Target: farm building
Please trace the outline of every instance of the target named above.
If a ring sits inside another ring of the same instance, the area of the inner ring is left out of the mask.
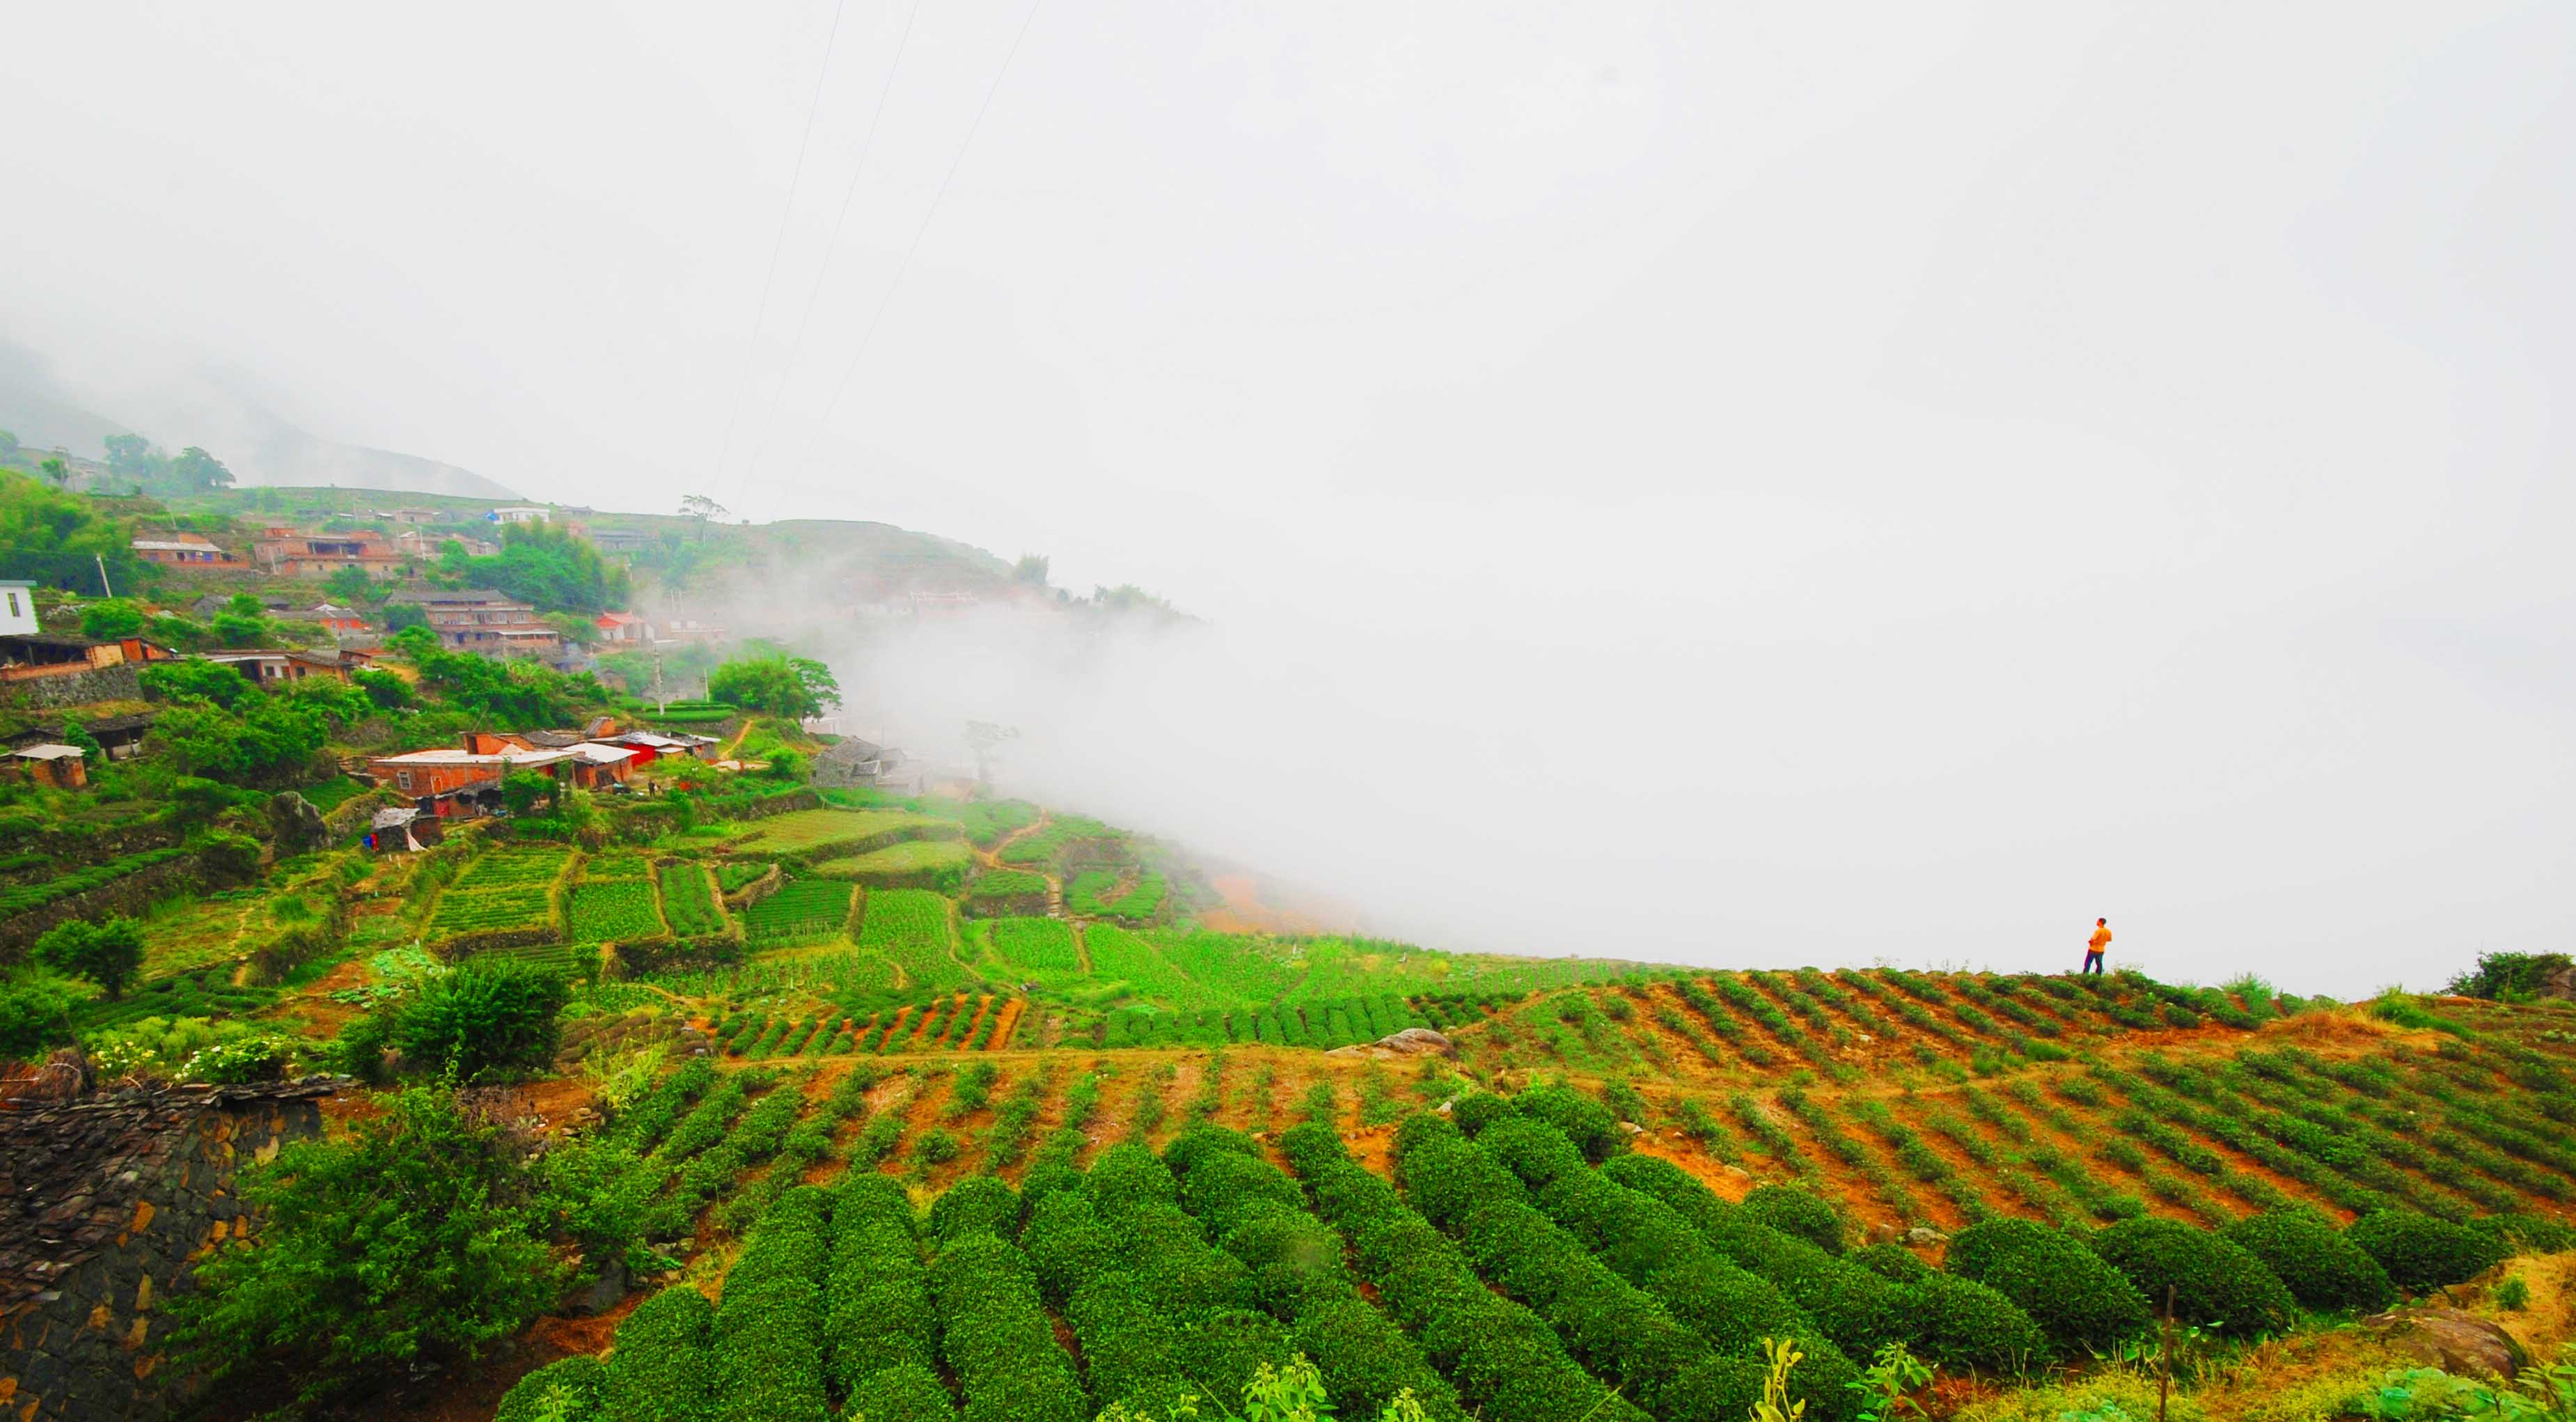
[[[568,649],[560,632],[542,620],[533,605],[497,592],[480,590],[422,592],[405,598],[422,607],[433,630],[448,649],[495,657],[525,656],[555,663],[564,660]]]
[[[241,567],[246,565],[202,535],[191,533],[178,533],[156,538],[136,538],[130,541],[130,549],[144,562],[170,566]]]
[[[883,785],[898,775],[909,762],[901,749],[883,747],[860,739],[851,738],[842,740],[826,748],[816,756],[812,770],[812,782],[819,786],[858,787]]]
[[[31,634],[41,630],[32,599],[33,582],[24,580],[0,580],[0,635]]]
[[[378,532],[363,530],[344,533],[308,533],[286,528],[269,528],[253,544],[254,561],[263,569],[277,575],[319,579],[343,568],[356,567],[378,577],[396,577],[411,557]]]
[[[86,786],[86,752],[77,747],[55,743],[38,743],[11,751],[11,762],[20,767],[29,779],[64,789],[78,789]]]
[[[339,651],[310,651],[299,649],[231,649],[204,654],[202,660],[231,666],[251,680],[265,686],[320,677],[343,681],[365,660],[363,654],[354,657]]]

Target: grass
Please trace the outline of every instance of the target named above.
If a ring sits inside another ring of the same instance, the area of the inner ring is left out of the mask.
[[[660,883],[663,911],[671,931],[685,938],[722,933],[725,927],[725,918],[706,867],[692,861],[677,860],[666,863],[661,869]]]
[[[974,862],[971,852],[961,841],[917,840],[900,843],[853,856],[837,857],[817,864],[816,873],[851,879],[863,884],[931,885],[952,888],[962,882],[967,868]]]
[[[857,840],[880,834],[907,831],[948,831],[953,822],[906,811],[877,809],[865,810],[822,809],[790,812],[754,822],[757,828],[743,846],[750,853],[795,853],[838,842]]]
[[[632,942],[661,936],[667,932],[656,906],[653,887],[649,879],[619,879],[606,882],[585,882],[574,887],[570,910],[571,940],[577,943]]]
[[[860,909],[860,925],[856,940],[861,949],[880,953],[902,968],[904,987],[949,987],[967,981],[968,975],[951,950],[949,901],[937,894],[917,889],[881,889],[868,891]]]
[[[1079,953],[1071,926],[1057,919],[1025,917],[989,920],[982,928],[992,953],[1014,968],[1028,973],[1069,975],[1079,973]]]
[[[752,905],[743,915],[746,938],[756,943],[770,945],[827,940],[840,935],[847,921],[853,897],[853,886],[845,881],[822,879],[792,879],[774,894]]]

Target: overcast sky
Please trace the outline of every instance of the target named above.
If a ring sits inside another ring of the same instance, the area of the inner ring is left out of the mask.
[[[2436,984],[2481,948],[2571,949],[2570,820],[2576,352],[2576,7],[2552,4],[2189,6],[1082,5],[1011,0],[700,5],[12,6],[0,14],[13,140],[0,147],[0,335],[43,349],[115,416],[173,373],[213,365],[316,433],[460,463],[537,497],[659,510],[704,491],[745,514],[871,517],[1055,560],[1060,583],[1144,582],[1222,629],[1067,696],[990,691],[1031,723],[1043,786],[1349,894],[1390,927],[1445,944],[1696,959],[2065,966],[2097,914],[2113,918],[2116,959],[2210,982],[2247,967],[2307,991]]]

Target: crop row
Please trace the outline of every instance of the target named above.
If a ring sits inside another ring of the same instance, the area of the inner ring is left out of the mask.
[[[573,887],[570,908],[570,938],[576,943],[630,942],[658,937],[668,933],[660,918],[652,883],[646,878],[622,878],[599,882],[585,881]]]
[[[791,879],[775,893],[753,904],[742,914],[747,939],[768,945],[825,940],[839,936],[846,926],[852,905],[853,887],[849,882],[824,879]]]
[[[663,863],[659,876],[663,912],[672,932],[686,939],[723,933],[727,924],[705,866],[686,860],[674,860]]]

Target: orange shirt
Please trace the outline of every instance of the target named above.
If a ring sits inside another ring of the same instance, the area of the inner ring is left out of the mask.
[[[2107,926],[2097,926],[2090,939],[2090,950],[2096,952],[2102,952],[2112,940],[2113,935]]]

